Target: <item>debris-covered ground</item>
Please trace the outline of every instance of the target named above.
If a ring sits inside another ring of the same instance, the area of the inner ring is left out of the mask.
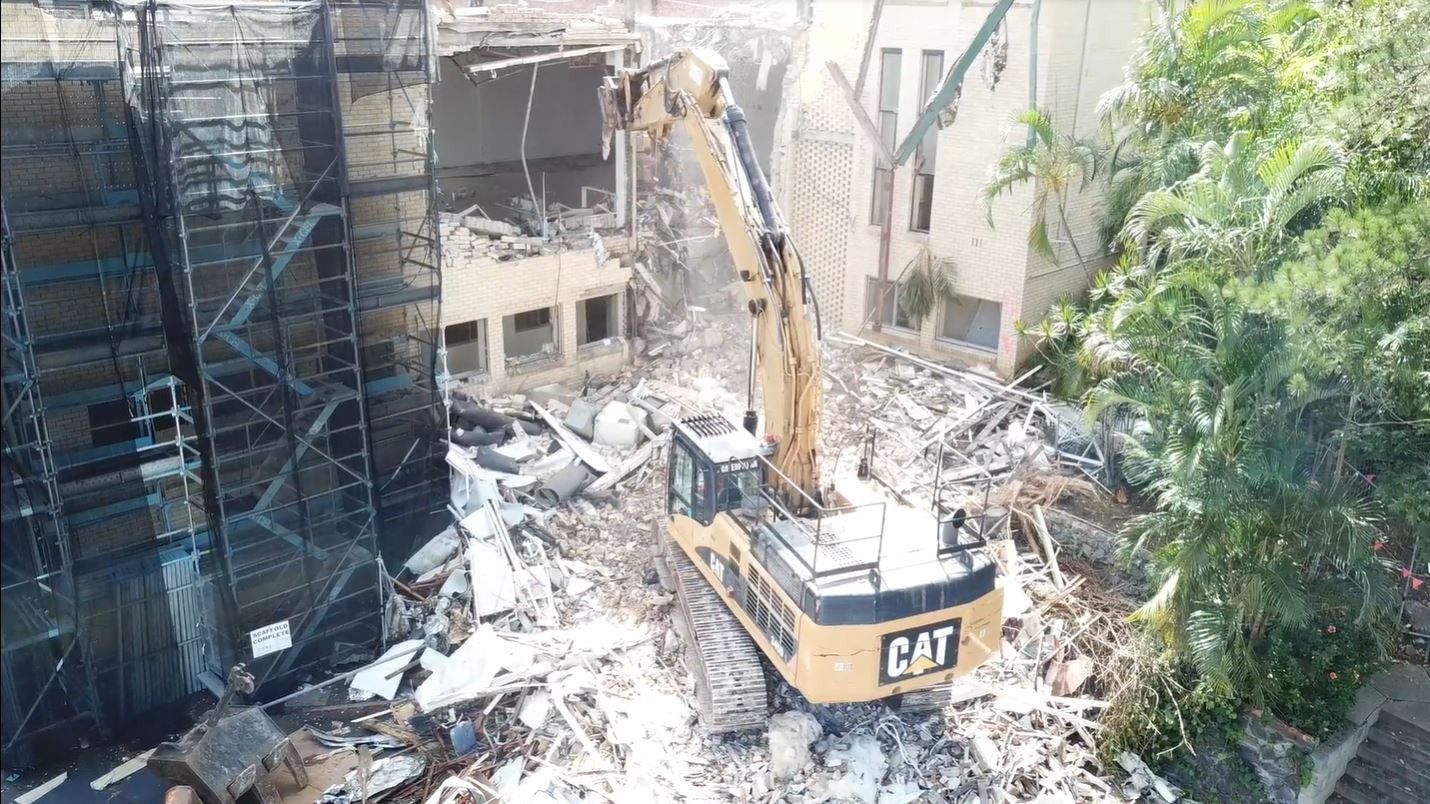
[[[1006,596],[1005,639],[999,656],[956,687],[953,704],[944,713],[899,713],[882,704],[814,707],[772,676],[774,706],[767,732],[720,737],[704,734],[691,705],[693,687],[671,619],[672,596],[655,581],[650,554],[652,535],[664,522],[665,451],[671,418],[711,409],[738,416],[745,369],[742,321],[716,318],[650,329],[643,359],[623,377],[584,389],[549,387],[493,399],[458,392],[453,402],[453,527],[419,549],[392,582],[387,655],[350,679],[350,700],[390,699],[337,733],[313,733],[332,761],[352,763],[357,740],[370,752],[368,796],[380,779],[385,801],[511,801],[829,801],[890,802],[1170,800],[1178,794],[1131,756],[1115,774],[1094,760],[1099,715],[1116,684],[1117,653],[1125,648],[1128,598],[1106,578],[1071,560],[1046,560],[1056,550],[1042,511],[1067,495],[1099,495],[1100,448],[1068,412],[991,377],[934,366],[845,338],[826,344],[826,461],[853,461],[866,435],[876,435],[875,475],[912,504],[927,504],[935,482],[983,515],[1003,517],[1002,539],[988,545],[1003,569]],[[355,766],[322,801],[360,801],[363,774]]]
[[[855,460],[872,434],[874,476],[909,505],[958,505],[994,524],[990,545],[1005,589],[1004,639],[998,655],[956,686],[943,712],[900,712],[882,703],[813,707],[770,672],[772,707],[767,729],[733,736],[709,736],[698,723],[681,639],[672,625],[673,596],[659,584],[651,559],[652,538],[664,524],[665,454],[673,419],[709,410],[739,416],[748,354],[743,319],[692,311],[644,330],[636,363],[624,375],[580,388],[547,387],[495,398],[457,389],[451,407],[452,526],[420,546],[387,582],[386,651],[362,665],[296,693],[284,706],[308,778],[305,786],[274,776],[285,802],[368,802],[785,801],[908,802],[1174,800],[1180,794],[1129,754],[1107,769],[1095,759],[1100,715],[1124,678],[1130,637],[1124,618],[1137,591],[1136,580],[1081,561],[1098,550],[1061,550],[1053,535],[1070,500],[1106,506],[1100,440],[1083,430],[1074,414],[1025,389],[986,375],[928,363],[845,335],[825,341],[825,471]]]

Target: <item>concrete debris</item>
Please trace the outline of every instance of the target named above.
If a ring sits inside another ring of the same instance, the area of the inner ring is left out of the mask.
[[[781,712],[770,718],[768,737],[770,756],[770,769],[777,780],[788,779],[807,766],[811,759],[810,745],[822,735],[823,729],[815,718],[805,711]]]
[[[917,361],[857,343],[826,348],[824,455],[837,465],[855,465],[863,439],[872,432],[876,445],[870,472],[913,504],[962,508],[990,544],[1007,592],[1002,650],[987,664],[956,684],[944,713],[892,710],[885,702],[812,707],[778,679],[767,733],[711,736],[697,722],[682,640],[670,626],[671,592],[643,581],[651,567],[647,533],[664,525],[666,448],[673,420],[700,410],[742,411],[747,356],[744,317],[688,312],[706,319],[698,326],[664,323],[665,336],[647,328],[646,337],[681,346],[610,382],[577,391],[554,386],[496,398],[454,397],[451,426],[504,434],[499,445],[449,447],[451,525],[423,541],[388,584],[387,650],[351,674],[351,686],[375,708],[340,733],[320,728],[294,738],[333,801],[358,801],[354,781],[402,776],[385,794],[388,800],[448,804],[487,801],[845,801],[849,802],[1106,801],[1125,797],[1095,758],[1097,717],[1119,686],[1119,657],[1131,640],[1124,617],[1133,604],[1073,551],[1060,554],[1050,533],[1046,545],[1034,512],[1098,495],[1082,464],[1061,460],[1056,420],[1040,396],[978,374]],[[1161,797],[1166,787],[1136,768],[1127,796]],[[380,762],[426,756],[426,770]],[[936,477],[952,489],[936,501],[926,497]],[[482,451],[497,451],[508,471],[495,470]]]
[[[882,801],[880,782],[884,776],[888,761],[877,737],[871,734],[860,734],[853,737],[847,746],[834,749],[827,756],[827,765],[845,768],[845,773],[829,784],[825,789],[830,798],[874,804]]]
[[[1149,790],[1156,795],[1156,799],[1167,804],[1177,801],[1182,797],[1182,791],[1159,776],[1150,769],[1139,755],[1124,751],[1116,757],[1117,763],[1130,775],[1124,787],[1124,796],[1131,800],[1141,797]]]

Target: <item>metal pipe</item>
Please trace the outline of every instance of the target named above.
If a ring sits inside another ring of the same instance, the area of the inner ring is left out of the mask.
[[[747,374],[747,408],[744,414],[743,426],[752,435],[756,435],[758,420],[758,415],[755,408],[755,380],[758,361],[757,353],[758,349],[758,315],[752,312],[750,319],[749,350],[749,358]]]
[[[591,475],[580,461],[573,461],[571,464],[549,477],[545,483],[534,492],[534,497],[545,507],[552,508],[573,496],[590,480]]]
[[[464,429],[460,427],[452,427],[449,432],[449,438],[451,442],[465,447],[483,447],[500,445],[506,439],[504,431],[489,432],[479,427],[468,429]]]
[[[514,475],[520,473],[520,467],[515,460],[488,447],[478,447],[475,463],[479,466],[496,471]]]

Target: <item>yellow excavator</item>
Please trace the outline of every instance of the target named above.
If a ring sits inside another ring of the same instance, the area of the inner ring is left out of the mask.
[[[748,402],[741,428],[719,414],[700,415],[676,422],[667,465],[667,532],[656,534],[658,570],[676,595],[701,717],[708,730],[729,733],[766,724],[767,692],[760,654],[811,703],[848,703],[897,697],[902,706],[935,706],[947,699],[948,682],[982,664],[999,645],[1003,591],[984,549],[984,517],[934,502],[926,509],[904,503],[873,478],[871,440],[856,473],[824,483],[818,461],[821,384],[818,347],[807,309],[813,299],[806,275],[752,147],[745,117],[731,95],[726,62],[714,52],[683,49],[662,60],[606,78],[599,91],[607,142],[615,129],[663,138],[682,123],[693,147],[747,299],[752,333]],[[763,439],[755,406],[756,374],[763,392]]]

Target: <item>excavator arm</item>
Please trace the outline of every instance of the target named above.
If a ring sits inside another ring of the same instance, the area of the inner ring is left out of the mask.
[[[817,454],[821,386],[818,349],[805,305],[812,300],[803,267],[751,145],[746,118],[730,92],[727,65],[719,55],[706,50],[681,50],[658,62],[605,79],[600,96],[608,143],[612,130],[642,131],[655,138],[666,138],[678,122],[686,128],[745,294],[752,319],[753,353],[745,427],[755,432],[754,378],[757,373],[762,387],[765,432],[776,440],[771,463],[784,477],[770,479],[774,485],[792,485],[808,499],[821,499]]]

